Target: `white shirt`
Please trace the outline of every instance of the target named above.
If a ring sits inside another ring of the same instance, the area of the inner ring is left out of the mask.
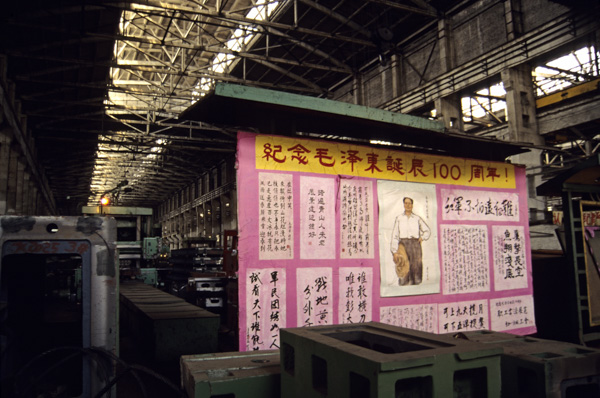
[[[410,239],[410,238],[426,240],[430,237],[431,232],[429,228],[422,218],[412,213],[409,216],[404,213],[396,217],[396,218],[392,232],[391,245],[391,251],[396,253],[400,239]]]

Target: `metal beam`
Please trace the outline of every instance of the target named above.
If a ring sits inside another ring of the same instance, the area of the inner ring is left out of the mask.
[[[358,44],[369,47],[376,47],[376,45],[370,41],[341,35],[333,34],[326,32],[275,22],[264,20],[258,20],[246,17],[241,15],[226,11],[218,11],[213,9],[199,10],[184,6],[171,6],[157,0],[148,0],[143,3],[133,2],[133,4],[149,5],[159,10],[170,11],[176,10],[181,12],[182,14],[199,15],[216,19],[225,23],[234,24],[228,28],[237,28],[239,24],[251,26],[258,26],[266,30],[267,28],[284,29],[304,34],[335,40],[345,41],[351,43]],[[135,12],[142,12],[139,9]],[[147,13],[152,15],[152,12]]]
[[[299,82],[314,90],[320,90],[321,94],[325,94],[327,91],[309,80],[297,75],[274,64],[268,61],[264,60],[254,59],[253,61],[274,70]]]
[[[313,8],[322,12],[332,18],[337,20],[342,23],[350,27],[363,35],[369,39],[372,37],[372,33],[357,23],[338,13],[322,5],[311,0],[298,0],[303,3]]]
[[[427,9],[400,4],[394,1],[388,0],[367,0],[367,1],[384,5],[390,7],[417,14],[428,16],[433,18],[437,18],[438,14],[436,10],[428,7]]]
[[[385,109],[408,113],[420,107],[441,97],[449,95],[485,81],[504,70],[527,62],[550,52],[555,49],[586,37],[599,29],[600,25],[594,14],[581,15],[574,19],[572,14],[568,13],[554,20],[468,62],[427,82],[417,89],[404,94],[381,106]]]

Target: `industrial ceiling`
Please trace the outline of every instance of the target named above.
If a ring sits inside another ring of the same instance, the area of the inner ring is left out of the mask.
[[[128,1],[106,0],[35,0],[26,2],[8,1],[1,14],[0,54],[5,55],[8,80],[14,83],[14,93],[25,116],[60,214],[73,214],[83,205],[94,205],[105,192],[118,193],[119,205],[153,207],[235,152],[235,132],[239,126],[235,118],[218,123],[182,118],[181,114],[212,91],[217,81],[329,99],[335,89],[377,62],[384,62],[394,46],[409,40],[423,30],[436,25],[440,14],[470,1],[430,0],[293,0],[281,1],[255,0],[150,0]]]

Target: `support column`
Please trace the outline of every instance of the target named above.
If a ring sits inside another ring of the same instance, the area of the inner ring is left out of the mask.
[[[503,138],[509,141],[526,142],[537,144],[543,144],[544,140],[539,134],[536,111],[536,104],[533,90],[532,71],[530,65],[520,65],[520,66],[502,71],[501,75],[506,93],[508,131],[507,136]]]
[[[447,129],[460,131],[464,131],[464,125],[461,100],[460,96],[456,94],[453,94],[449,96],[435,100],[436,118],[444,123],[444,125]]]
[[[35,207],[35,202],[36,186],[35,181],[31,175],[30,176],[29,181],[29,185],[28,194],[26,198],[27,204],[27,213],[25,214],[32,215],[37,215]]]
[[[398,54],[393,54],[390,59],[391,63],[390,62],[391,82],[391,88],[392,92],[391,94],[391,98],[396,98],[402,94],[402,59]]]
[[[38,205],[38,190],[36,185],[34,181],[32,179],[30,182],[30,191],[29,189],[30,194],[29,203],[30,209],[29,214],[34,215],[43,215],[39,212]]]
[[[14,143],[10,147],[9,161],[8,172],[7,192],[6,209],[6,214],[16,214],[17,192],[18,160],[19,156],[18,145]]]
[[[523,26],[521,6],[521,0],[505,0],[504,5],[505,11],[505,15],[507,38],[508,41],[512,41],[522,35],[523,31]]]
[[[517,67],[505,70],[501,74],[506,92],[508,131],[506,135],[502,138],[507,141],[526,142],[541,145],[545,142],[539,133],[538,128],[531,67],[527,65],[521,65]],[[545,199],[536,195],[536,187],[541,184],[541,176],[528,172],[527,180],[528,184],[528,203],[530,218],[530,222],[543,221],[545,208]],[[529,169],[539,170],[542,164],[541,155],[541,150],[534,149],[529,152],[511,157],[513,163],[525,165]]]
[[[444,123],[444,125],[447,129],[459,131],[464,131],[464,124],[462,110],[462,105],[460,95],[456,94],[451,95],[435,100],[436,118]],[[443,72],[447,72],[451,70],[455,67],[456,61],[452,32],[449,21],[445,19],[440,19],[438,23],[438,36],[440,63]]]
[[[357,105],[363,105],[365,104],[364,97],[364,93],[363,80],[362,75],[358,74],[354,76],[353,83],[352,87],[354,104]]]
[[[454,46],[451,27],[450,22],[446,19],[440,19],[438,22],[438,37],[440,61],[440,65],[443,72],[447,72],[451,70],[455,67],[456,63],[456,59],[454,50]]]
[[[7,214],[7,207],[8,187],[9,175],[10,153],[12,138],[11,131],[7,128],[0,130],[0,215],[4,215]]]
[[[19,155],[17,159],[16,180],[16,189],[15,212],[20,215],[23,214],[23,198],[24,200],[23,193],[24,184],[25,166],[26,166],[24,156]]]
[[[21,210],[20,214],[27,215],[31,215],[29,206],[30,192],[30,187],[31,181],[29,172],[24,168],[22,180],[21,186],[22,184]]]

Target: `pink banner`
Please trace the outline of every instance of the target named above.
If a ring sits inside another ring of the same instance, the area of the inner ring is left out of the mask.
[[[341,170],[352,170],[352,165],[346,163],[349,154],[378,154],[370,147],[344,143],[252,134],[239,132],[237,153],[240,350],[278,349],[280,328],[376,321],[436,333],[449,333],[466,330],[490,329],[522,334],[535,333],[525,168],[503,163],[444,157],[415,155],[387,150],[385,159],[372,156],[359,174],[333,172],[333,164]],[[384,175],[397,176],[402,171],[410,180],[398,178],[382,179]],[[476,179],[471,172],[481,169],[490,171]]]

